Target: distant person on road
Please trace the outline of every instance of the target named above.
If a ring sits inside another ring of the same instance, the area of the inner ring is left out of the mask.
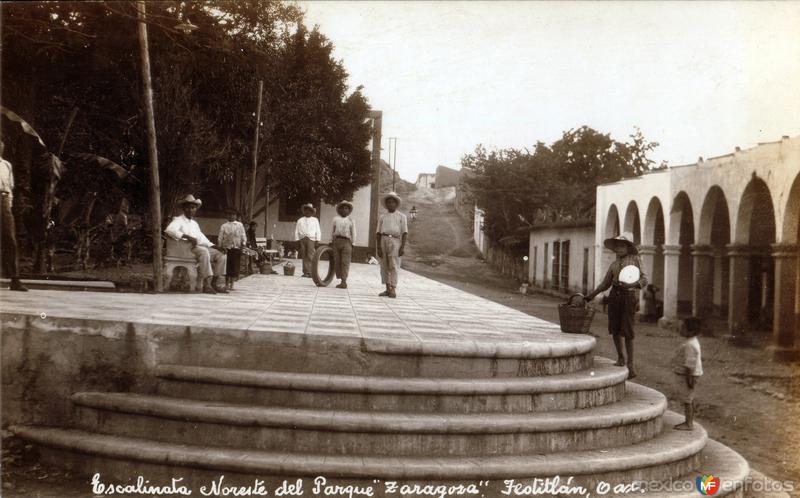
[[[672,361],[674,374],[677,374],[677,384],[680,401],[684,405],[685,417],[684,422],[675,426],[676,430],[693,430],[693,422],[695,409],[694,400],[694,391],[698,378],[703,375],[700,343],[697,337],[700,331],[700,319],[690,318],[683,321],[680,325],[679,334],[687,339],[682,342],[675,354]]]
[[[355,223],[349,215],[353,212],[353,204],[348,201],[343,201],[336,205],[338,216],[334,217],[332,224],[332,244],[334,252],[335,275],[342,281],[335,287],[343,289],[347,289],[347,280],[352,257],[354,243],[356,239],[356,232]]]
[[[222,248],[212,243],[202,232],[197,222],[194,218],[202,202],[190,194],[185,197],[178,202],[183,211],[182,215],[174,217],[165,230],[166,235],[176,240],[185,240],[191,243],[192,249],[198,264],[198,273],[203,283],[203,292],[209,294],[228,293],[227,289],[217,284],[217,279],[225,274],[226,266],[226,256]]]
[[[0,140],[0,195],[2,199],[2,213],[0,230],[2,234],[0,249],[2,250],[2,264],[6,277],[10,279],[10,290],[19,291],[25,291],[29,290],[20,282],[19,276],[16,233],[14,216],[12,211],[14,180],[12,164],[1,157],[4,152],[4,143]]]
[[[638,251],[631,234],[625,234],[604,240],[604,246],[616,253],[616,259],[609,267],[604,278],[597,288],[586,296],[586,300],[590,301],[602,292],[611,289],[608,298],[608,329],[613,339],[618,358],[616,366],[628,366],[629,375],[628,379],[636,378],[633,356],[635,351],[633,346],[635,314],[638,301],[638,291],[647,285],[647,280],[641,269],[641,263],[638,256]],[[620,272],[630,266],[635,267],[639,278],[633,282],[625,282],[626,279],[620,280]]]
[[[412,206],[412,208],[410,211],[412,221],[415,221],[417,217],[417,211],[418,213],[416,206]]]
[[[408,231],[407,219],[405,215],[397,210],[401,203],[400,197],[395,192],[389,192],[384,198],[383,203],[388,212],[380,215],[377,226],[377,252],[380,262],[382,283],[387,286],[385,291],[380,293],[379,296],[392,298],[396,298],[396,288],[398,284],[398,272],[404,252]]]
[[[295,238],[299,242],[300,248],[300,256],[302,259],[302,277],[311,278],[311,271],[315,250],[321,238],[321,231],[319,221],[314,215],[317,211],[312,204],[308,203],[303,205],[301,208],[303,215],[296,223]]]
[[[242,248],[245,247],[247,241],[246,232],[243,225],[236,220],[237,214],[236,209],[227,209],[227,222],[221,225],[218,236],[218,244],[226,253],[226,289],[230,291],[234,289],[234,282],[238,279],[240,268]]]

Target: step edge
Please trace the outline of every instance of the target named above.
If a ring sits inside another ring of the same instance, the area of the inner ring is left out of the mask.
[[[476,414],[376,412],[320,410],[304,408],[270,407],[206,401],[129,393],[82,392],[72,395],[71,399],[76,405],[100,411],[110,411],[140,416],[245,427],[286,428],[332,432],[414,434],[480,434],[541,433],[575,430],[597,430],[646,423],[663,415],[667,408],[667,398],[657,391],[638,386],[633,388],[633,395],[639,397],[595,408],[518,414],[498,413],[488,417],[483,413]],[[615,413],[613,406],[626,411]]]
[[[702,428],[695,429],[701,437],[679,447],[657,452],[634,452],[642,443],[616,448],[618,454],[599,458],[599,450],[541,455],[490,457],[480,457],[480,464],[475,462],[475,457],[456,458],[406,457],[368,457],[292,454],[259,451],[225,450],[209,454],[204,447],[154,442],[150,440],[99,435],[83,431],[22,426],[13,426],[8,429],[22,438],[45,446],[94,455],[153,463],[248,473],[254,472],[272,475],[326,475],[341,477],[372,479],[378,477],[417,479],[435,478],[442,479],[479,478],[483,479],[562,475],[588,475],[664,465],[690,458],[700,452],[706,444],[707,434]]]
[[[612,387],[624,382],[627,377],[627,369],[604,365],[590,371],[601,371],[603,375],[592,375],[584,372],[585,377],[572,373],[549,376],[477,379],[421,378],[388,377],[322,374],[228,369],[224,368],[169,364],[155,366],[155,376],[162,379],[175,381],[283,390],[296,390],[316,392],[338,392],[360,394],[443,395],[495,395],[540,394],[593,390]]]

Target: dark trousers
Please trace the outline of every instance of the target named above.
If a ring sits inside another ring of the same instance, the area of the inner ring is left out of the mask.
[[[333,243],[334,255],[335,271],[336,277],[343,281],[347,280],[352,257],[353,245],[350,239],[345,237],[335,237]]]
[[[300,255],[302,259],[302,274],[310,274],[313,263],[313,257],[315,253],[316,242],[307,237],[305,237],[299,240],[300,250]]]
[[[6,277],[14,279],[18,278],[18,265],[17,244],[14,217],[12,210],[12,202],[11,197],[2,194],[2,216],[0,220],[0,230],[2,233],[0,249],[2,253],[2,263],[4,272]]]
[[[232,248],[227,250],[226,257],[226,276],[229,277],[237,278],[240,272],[241,256],[242,252],[241,249],[236,248]]]

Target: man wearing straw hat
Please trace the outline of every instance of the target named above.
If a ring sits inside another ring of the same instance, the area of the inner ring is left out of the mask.
[[[303,216],[297,220],[295,231],[295,237],[300,246],[300,255],[302,259],[302,277],[310,278],[315,250],[321,238],[321,230],[319,220],[313,216],[317,211],[312,204],[308,203],[301,206]]]
[[[192,246],[192,251],[196,258],[198,265],[198,274],[203,283],[203,292],[208,294],[225,293],[229,292],[224,288],[218,285],[216,280],[220,277],[225,275],[226,265],[226,256],[223,250],[210,242],[208,238],[203,234],[195,218],[198,209],[203,203],[190,194],[176,203],[183,209],[183,214],[175,217],[165,229],[165,234],[175,240],[185,240],[190,242]]]
[[[336,205],[337,216],[332,219],[332,244],[334,251],[334,260],[336,277],[342,281],[335,287],[342,289],[347,289],[347,280],[353,252],[353,246],[356,240],[356,230],[355,223],[349,215],[353,212],[353,204],[348,201],[341,201]]]
[[[383,198],[383,203],[388,212],[380,215],[377,226],[377,253],[380,260],[382,282],[387,289],[378,295],[395,299],[398,280],[398,272],[404,252],[408,231],[407,219],[405,215],[397,210],[401,203],[399,195],[391,191]]]
[[[616,260],[610,265],[604,278],[597,288],[586,296],[586,301],[591,301],[595,296],[604,291],[611,288],[608,298],[608,329],[613,339],[618,356],[617,366],[628,366],[629,379],[636,377],[633,358],[634,350],[633,346],[635,314],[638,301],[638,291],[647,285],[647,280],[642,270],[637,248],[633,241],[632,233],[627,233],[604,240],[604,246],[616,253]]]

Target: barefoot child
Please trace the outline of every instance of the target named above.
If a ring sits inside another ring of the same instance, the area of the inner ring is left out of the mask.
[[[685,421],[674,428],[678,430],[692,430],[694,415],[694,390],[698,377],[703,375],[700,344],[697,336],[699,332],[700,324],[699,320],[690,318],[682,322],[679,329],[680,335],[686,338],[679,347],[673,359],[673,370],[677,377],[677,384],[680,401],[684,404],[685,416]]]
[[[353,247],[356,237],[355,223],[349,216],[353,209],[353,204],[348,201],[343,201],[336,205],[338,216],[334,217],[332,224],[332,244],[334,251],[334,260],[336,277],[342,281],[335,287],[343,289],[347,289],[347,278],[352,257]]]
[[[596,289],[586,296],[586,300],[590,301],[600,293],[611,288],[608,298],[608,329],[613,339],[618,356],[617,366],[623,366],[627,365],[629,373],[628,379],[636,378],[633,357],[634,350],[633,346],[635,313],[638,300],[638,291],[647,284],[638,255],[638,250],[633,242],[632,236],[627,233],[616,237],[607,239],[603,242],[605,247],[615,252],[616,260],[611,263],[603,280]],[[620,281],[620,273],[623,268],[632,265],[639,269],[639,278],[637,282],[629,283]]]
[[[386,290],[378,295],[396,298],[396,289],[398,282],[398,270],[401,263],[400,259],[403,255],[408,232],[407,220],[405,215],[397,210],[401,202],[400,196],[393,192],[389,192],[384,198],[383,203],[388,212],[380,215],[377,226],[377,252],[380,262],[382,283],[386,286]]]

